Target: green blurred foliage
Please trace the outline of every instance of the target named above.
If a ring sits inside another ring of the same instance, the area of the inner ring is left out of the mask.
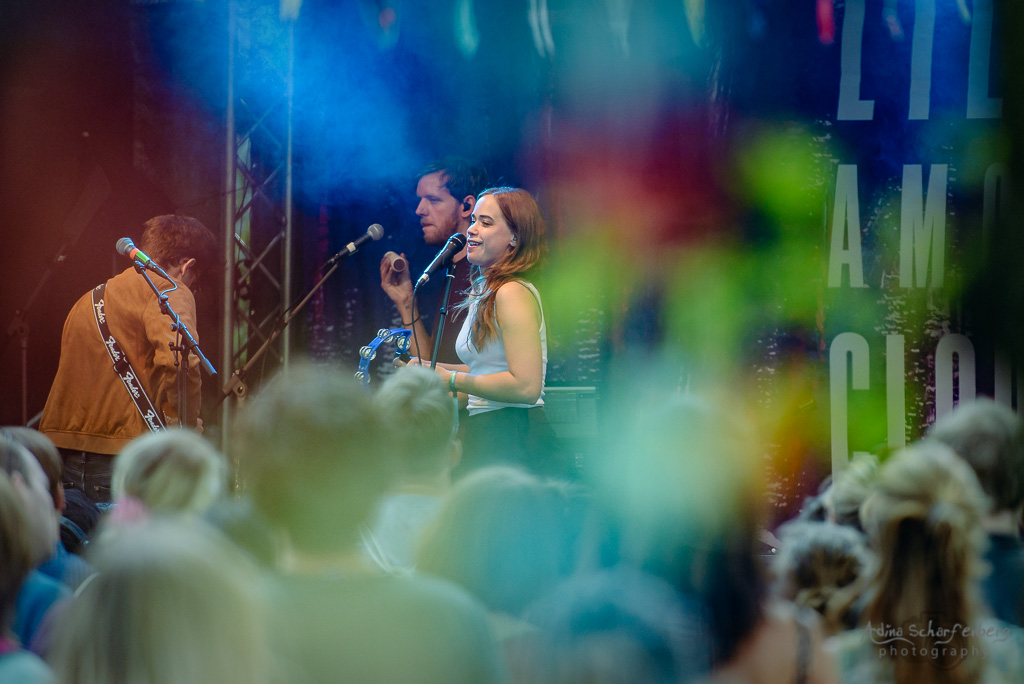
[[[761,125],[740,134],[737,139],[735,164],[740,186],[734,189],[747,203],[770,216],[782,232],[799,239],[805,236],[807,228],[813,229],[809,221],[820,220],[821,197],[808,186],[817,175],[819,162],[815,155],[812,134],[802,126],[786,127]]]

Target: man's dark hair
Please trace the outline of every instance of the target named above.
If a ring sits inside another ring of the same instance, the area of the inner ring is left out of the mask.
[[[197,276],[215,271],[222,261],[218,256],[218,241],[211,231],[195,218],[176,215],[162,215],[150,219],[144,225],[139,247],[152,259],[166,269],[172,268],[191,258],[196,258]]]
[[[471,195],[475,197],[488,187],[488,179],[487,172],[484,166],[457,156],[446,156],[429,164],[420,171],[418,178],[434,173],[441,172],[445,187],[460,204],[466,196]]]

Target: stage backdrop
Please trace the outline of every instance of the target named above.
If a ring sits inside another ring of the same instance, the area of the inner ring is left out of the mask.
[[[414,213],[417,168],[448,153],[484,161],[494,184],[522,185],[536,194],[549,221],[552,251],[543,291],[552,337],[551,386],[596,386],[603,400],[593,430],[613,429],[623,414],[666,392],[730,390],[750,401],[767,431],[767,468],[779,508],[790,508],[858,451],[883,452],[916,438],[934,418],[966,398],[984,393],[1017,407],[1022,333],[1021,240],[1012,229],[1020,145],[1020,77],[1001,68],[1020,55],[1019,41],[1002,39],[1022,22],[1019,8],[991,0],[718,1],[422,0],[341,3],[305,0],[295,27],[295,212],[302,233],[298,291],[310,287],[321,262],[377,222],[388,234],[350,259],[311,306],[296,342],[313,357],[356,368],[358,348],[398,318],[379,287],[378,260],[386,250],[406,251],[416,272],[429,260]],[[21,284],[34,282],[23,254],[35,254],[24,225],[47,238],[39,263],[57,251],[75,198],[131,202],[131,221],[164,212],[201,213],[210,224],[219,220],[216,132],[223,123],[222,3],[139,3],[121,19],[117,58],[91,65],[92,83],[113,72],[121,79],[93,110],[118,112],[79,126],[72,107],[61,106],[61,133],[81,147],[72,169],[23,133],[57,139],[32,117],[8,118],[4,128],[6,232],[19,237],[17,255],[5,254]],[[72,251],[76,286],[32,312],[32,328],[48,338],[33,345],[32,386],[45,389],[55,369],[59,327],[73,298],[122,264]],[[44,63],[30,38],[52,19],[25,11],[8,29],[4,111],[33,92],[30,66]],[[65,193],[22,192],[54,176],[37,168],[74,170]],[[4,387],[18,386],[17,340],[11,338],[4,356]],[[120,216],[88,244],[108,244],[131,231]],[[30,293],[4,284],[4,322]],[[81,95],[51,67],[52,90]],[[85,38],[105,28],[97,16],[77,29]],[[110,183],[91,185],[95,158]],[[29,414],[41,409],[45,390],[32,395]],[[51,200],[67,195],[58,212]]]
[[[994,337],[987,317],[1015,315],[969,298],[972,288],[989,264],[987,251],[1013,248],[1001,239],[1009,224],[1010,184],[1008,149],[1003,145],[1000,49],[997,27],[1002,16],[989,0],[967,4],[947,2],[886,3],[852,0],[846,2],[836,34],[839,61],[832,110],[818,129],[830,138],[831,153],[824,180],[826,297],[832,467],[842,466],[852,452],[902,446],[957,403],[984,393],[1010,405],[1016,404],[1015,365],[1011,350]],[[879,429],[855,432],[850,429],[859,410],[871,411]]]

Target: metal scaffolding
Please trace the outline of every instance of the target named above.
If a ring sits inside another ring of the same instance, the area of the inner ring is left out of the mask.
[[[293,215],[292,207],[293,171],[294,24],[298,8],[265,0],[228,0],[228,73],[225,141],[226,145],[224,221],[226,270],[224,280],[223,340],[222,363],[232,374],[223,388],[226,397],[222,405],[222,432],[225,448],[237,402],[243,398],[254,380],[246,370],[258,358],[261,372],[289,365],[290,335],[278,325],[292,298]]]

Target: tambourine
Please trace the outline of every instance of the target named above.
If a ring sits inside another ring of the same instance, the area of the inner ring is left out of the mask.
[[[358,369],[354,376],[368,388],[370,384],[370,364],[375,359],[377,351],[381,344],[395,342],[396,346],[395,359],[399,358],[402,354],[407,354],[410,346],[410,338],[413,332],[409,329],[380,329],[375,337],[368,345],[361,347],[359,354],[360,358]]]

